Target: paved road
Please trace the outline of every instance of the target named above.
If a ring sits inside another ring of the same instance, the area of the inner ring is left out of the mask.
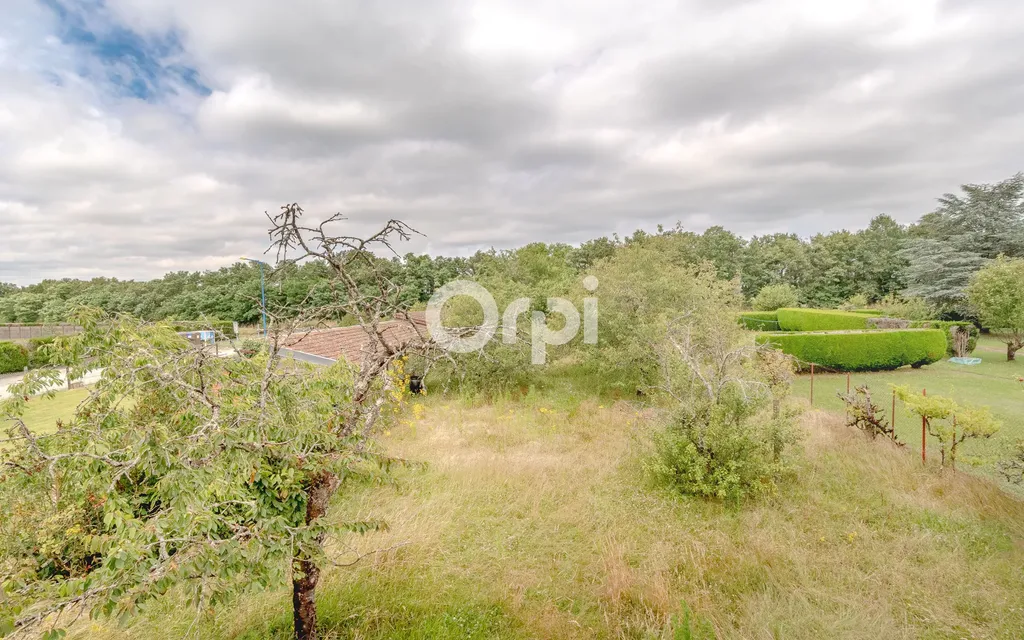
[[[0,375],[0,401],[10,396],[8,388],[22,381],[24,374],[20,373],[10,374]],[[85,377],[79,381],[87,384],[92,384],[98,381],[102,373],[102,369],[97,369],[88,373]],[[59,389],[66,389],[66,382],[62,371],[61,376],[62,383],[52,388]]]
[[[0,375],[0,400],[9,397],[9,387],[21,382],[24,377],[22,373]],[[102,373],[102,369],[96,369],[88,373],[81,379],[74,382],[81,382],[87,385],[92,384],[98,381]],[[234,349],[222,349],[219,352],[219,357],[228,357],[234,355]],[[62,371],[61,376],[62,383],[52,388],[59,390],[66,388],[66,382]]]

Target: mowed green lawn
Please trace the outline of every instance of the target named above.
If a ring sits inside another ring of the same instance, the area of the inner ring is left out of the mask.
[[[892,385],[906,386],[917,392],[947,396],[960,403],[988,407],[1003,424],[1001,431],[989,440],[968,442],[962,446],[966,454],[988,458],[981,470],[991,474],[995,460],[1007,456],[1014,442],[1024,438],[1024,385],[1018,379],[1024,375],[1024,360],[1006,362],[1006,345],[994,338],[983,336],[973,356],[983,359],[982,364],[974,366],[957,365],[945,360],[916,370],[908,367],[889,372],[851,374],[851,388],[866,384],[871,389],[873,401],[889,414],[892,406]],[[844,405],[837,395],[838,391],[846,392],[847,378],[845,374],[816,374],[814,378],[814,407],[843,412]],[[921,451],[921,423],[897,401],[896,424],[898,437],[914,450]],[[794,394],[805,399],[810,399],[810,374],[799,375],[794,385]],[[938,460],[938,448],[930,438],[928,454]]]
[[[30,398],[24,417],[26,424],[37,433],[51,432],[56,430],[56,421],[60,419],[67,420],[74,414],[75,408],[90,394],[88,389],[83,388],[67,391],[58,391],[52,397],[40,396]]]

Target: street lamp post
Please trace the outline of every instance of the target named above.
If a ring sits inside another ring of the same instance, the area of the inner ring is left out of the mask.
[[[242,256],[242,260],[258,264],[260,268],[261,300],[261,306],[263,330],[264,338],[267,334],[266,297],[265,290],[264,267],[267,266],[265,262]]]

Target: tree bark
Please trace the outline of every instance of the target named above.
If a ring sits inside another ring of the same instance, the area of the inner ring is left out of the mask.
[[[306,553],[299,551],[294,555],[292,565],[294,639],[299,640],[315,640],[319,638],[317,623],[316,600],[316,589],[320,576],[320,568]],[[326,513],[330,499],[338,485],[337,476],[327,472],[321,472],[313,476],[307,489],[307,503],[306,524],[309,525]],[[322,545],[324,539],[320,535],[316,540],[316,545]]]
[[[1007,343],[1007,361],[1015,361],[1016,353],[1020,348],[1017,344],[1013,343]]]

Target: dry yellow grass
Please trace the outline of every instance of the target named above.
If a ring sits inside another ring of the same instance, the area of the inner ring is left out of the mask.
[[[372,638],[824,638],[1024,638],[1024,505],[984,480],[922,468],[914,456],[881,442],[869,442],[832,415],[814,411],[803,416],[804,437],[796,473],[776,498],[738,508],[675,496],[647,483],[637,463],[648,423],[625,403],[605,407],[587,400],[567,410],[549,409],[539,400],[472,407],[441,397],[429,399],[384,438],[391,453],[428,464],[427,468],[399,471],[395,484],[351,486],[339,502],[334,517],[348,519],[383,518],[391,530],[343,540],[331,549],[340,563],[370,552],[355,568],[329,570],[321,591],[321,615],[331,637]],[[287,637],[290,627],[289,595],[284,591],[251,597],[196,621],[165,603],[125,631],[92,626],[88,637],[203,637],[246,638]]]

